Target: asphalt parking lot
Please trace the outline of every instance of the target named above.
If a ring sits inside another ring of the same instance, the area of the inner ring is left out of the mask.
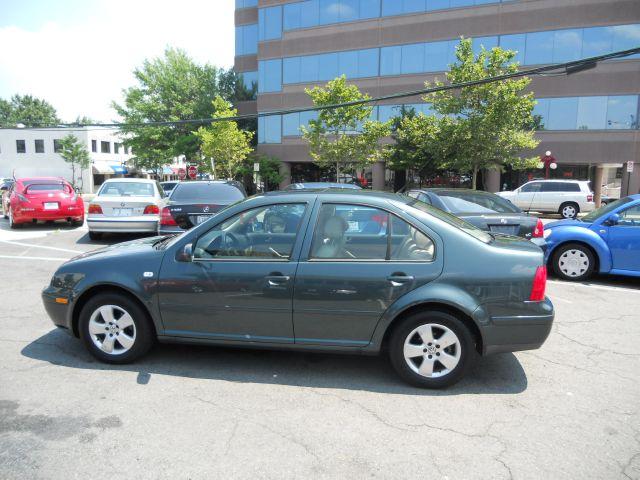
[[[117,367],[96,363],[79,342],[53,327],[41,304],[40,293],[59,264],[77,253],[93,249],[100,244],[89,242],[86,230],[41,226],[9,231],[6,220],[0,220],[0,361],[0,479],[56,478],[482,478],[548,479],[553,478],[640,478],[640,280],[602,277],[583,285],[551,280],[547,290],[558,312],[551,336],[541,350],[482,358],[462,382],[445,391],[418,390],[402,383],[384,358],[357,357],[200,347],[158,346],[139,363]],[[103,244],[126,240],[122,237],[106,237]]]

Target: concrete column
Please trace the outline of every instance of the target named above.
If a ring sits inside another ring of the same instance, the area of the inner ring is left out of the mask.
[[[373,190],[384,190],[385,184],[385,162],[376,162],[372,167],[372,186]]]
[[[493,193],[501,191],[500,180],[500,171],[495,169],[488,169],[484,171],[484,186],[488,192],[492,192]]]
[[[595,168],[595,172],[593,185],[594,191],[594,202],[597,209],[601,206],[602,186],[603,177],[604,169],[603,165],[597,165]]]
[[[291,183],[291,164],[287,162],[281,162],[279,169],[279,171],[283,178],[278,187],[282,190]]]
[[[634,165],[634,170],[629,174],[628,187],[628,195],[636,194],[640,193],[640,163],[636,162]],[[626,163],[624,167],[626,171]]]

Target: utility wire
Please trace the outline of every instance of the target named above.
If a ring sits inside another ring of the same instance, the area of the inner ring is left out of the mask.
[[[40,130],[48,128],[58,130],[62,128],[76,129],[87,127],[111,128],[157,126],[198,125],[205,125],[221,121],[239,121],[265,117],[331,109],[366,104],[373,104],[383,101],[418,96],[443,91],[458,89],[522,77],[537,75],[541,76],[560,75],[568,75],[595,67],[598,62],[620,58],[640,53],[640,47],[634,48],[586,58],[578,60],[527,69],[477,80],[420,89],[353,101],[321,106],[315,106],[269,111],[218,118],[190,119],[167,121],[158,121],[123,123],[92,123],[86,124],[68,123],[55,125],[45,124],[38,126],[23,127],[19,130],[39,129]],[[18,127],[0,127],[0,130],[15,129]],[[548,74],[561,69],[565,71]]]

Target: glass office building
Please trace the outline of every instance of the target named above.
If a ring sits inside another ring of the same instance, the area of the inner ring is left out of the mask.
[[[473,38],[475,49],[499,46],[517,51],[516,60],[526,67],[569,61],[640,46],[640,6],[636,0],[242,0],[236,0],[236,47],[235,70],[243,74],[244,83],[256,96],[238,106],[242,113],[309,106],[310,102],[303,90],[344,74],[371,96],[414,90],[442,75],[455,58],[455,47],[460,36]],[[640,126],[638,120],[640,104],[640,55],[603,63],[595,68],[568,76],[534,77],[531,86],[538,101],[534,112],[539,120],[537,155],[550,149],[560,165],[556,174],[566,178],[593,177],[597,169],[616,194],[615,188],[621,185],[623,192],[640,190]],[[261,118],[258,123],[258,151],[281,159],[288,178],[298,181],[314,170],[299,128],[315,117],[313,111],[296,114]],[[373,117],[384,121],[397,114],[402,106],[395,102],[383,102],[373,110]],[[526,176],[488,173],[492,189],[499,188],[506,180],[510,185],[526,180]],[[373,187],[384,188],[389,176],[382,163],[372,167]],[[408,98],[404,103],[425,114],[432,114],[430,107],[418,98]],[[627,172],[628,161],[634,163],[633,172]]]

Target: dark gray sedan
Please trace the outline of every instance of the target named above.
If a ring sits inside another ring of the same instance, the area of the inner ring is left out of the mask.
[[[386,351],[399,375],[414,386],[438,388],[458,381],[478,355],[539,348],[548,336],[554,316],[553,306],[545,295],[546,273],[541,249],[518,237],[486,233],[454,216],[404,195],[330,190],[320,192],[276,192],[247,199],[224,210],[206,222],[182,234],[128,242],[81,255],[60,266],[43,294],[44,306],[55,324],[81,339],[94,356],[107,363],[127,363],[146,353],[157,339],[162,341],[375,354]]]
[[[517,235],[529,239],[538,239],[542,241],[544,226],[539,218],[529,215],[507,200],[493,193],[467,189],[428,188],[409,190],[408,195],[453,214],[486,231]]]

